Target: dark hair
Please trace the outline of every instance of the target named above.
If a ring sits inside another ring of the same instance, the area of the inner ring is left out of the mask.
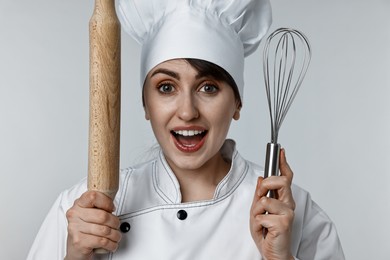
[[[232,77],[226,70],[219,66],[213,63],[204,60],[198,59],[188,58],[183,59],[186,60],[200,75],[205,76],[210,76],[214,78],[215,80],[222,81],[226,83],[230,86],[232,87],[236,99],[239,103],[239,109],[242,105],[242,104],[238,88],[233,78]],[[145,106],[144,98],[144,94],[142,90],[142,96],[143,106]]]

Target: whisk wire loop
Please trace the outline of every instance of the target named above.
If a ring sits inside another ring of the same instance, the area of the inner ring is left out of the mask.
[[[300,32],[296,30],[287,28],[280,28],[274,32],[268,37],[264,48],[263,65],[264,78],[271,123],[271,143],[277,143],[279,130],[285,118],[287,113],[291,106],[301,85],[309,65],[311,57],[311,47],[306,37]],[[271,53],[271,48],[275,49]],[[300,45],[296,45],[299,41]],[[303,55],[297,55],[302,53],[303,51]],[[302,59],[297,58],[302,56]]]

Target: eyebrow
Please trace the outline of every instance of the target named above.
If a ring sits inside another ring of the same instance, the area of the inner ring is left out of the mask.
[[[178,80],[180,80],[180,78],[179,74],[173,71],[167,69],[161,68],[160,68],[156,70],[151,74],[150,78],[151,77],[155,76],[155,75],[160,73],[165,74],[174,78]]]
[[[215,79],[215,77],[210,73],[206,71],[202,71],[204,72],[198,72],[198,73],[195,78],[197,79],[204,78],[211,78]]]
[[[165,74],[174,78],[178,80],[180,80],[180,75],[177,73],[171,70],[162,68],[158,68],[160,69],[157,69],[152,73],[150,77],[156,76],[155,75],[160,73]],[[204,77],[210,77],[215,78],[210,74],[212,73],[204,72],[200,72],[202,73],[198,73],[195,77],[197,80]]]

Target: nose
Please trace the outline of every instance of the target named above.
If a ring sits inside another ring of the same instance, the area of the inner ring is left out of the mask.
[[[192,93],[185,93],[187,94],[181,96],[179,99],[177,110],[177,115],[181,120],[186,121],[190,121],[199,117],[199,112],[195,98]]]

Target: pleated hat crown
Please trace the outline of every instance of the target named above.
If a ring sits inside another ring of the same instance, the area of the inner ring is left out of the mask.
[[[244,75],[244,58],[255,51],[261,40],[268,30],[271,23],[271,8],[269,0],[163,0],[117,0],[117,12],[123,29],[142,45],[140,78],[143,85],[148,72],[157,65],[168,60],[180,58],[191,58],[205,60],[215,64],[226,70],[233,78],[239,89],[241,101],[243,97]]]

